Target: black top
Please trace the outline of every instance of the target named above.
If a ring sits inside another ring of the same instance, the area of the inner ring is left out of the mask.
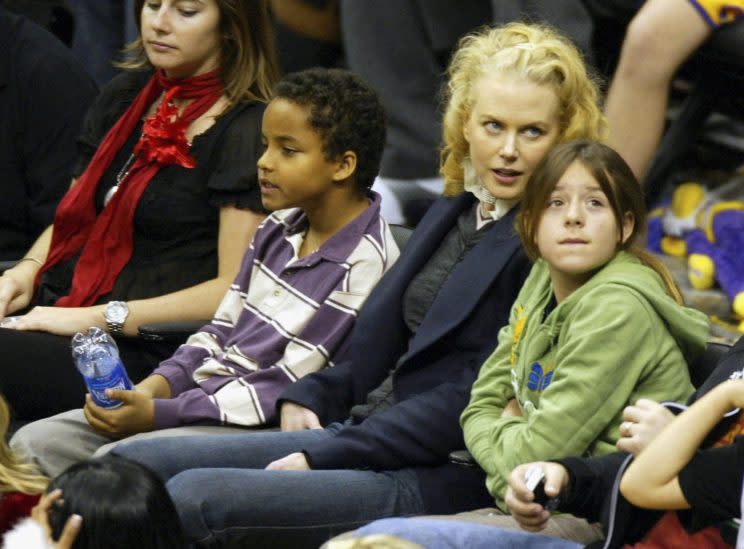
[[[403,309],[404,319],[408,328],[414,334],[417,330],[450,274],[470,250],[478,243],[494,223],[489,223],[477,230],[477,222],[476,209],[472,208],[463,212],[457,219],[457,223],[449,233],[427,263],[414,278],[404,294]]]
[[[313,469],[370,469],[378,471],[412,468],[418,479],[426,513],[449,513],[488,505],[493,499],[487,492],[483,472],[478,472],[474,490],[465,489],[464,478],[471,478],[474,470],[447,463],[449,452],[465,447],[459,418],[469,399],[470,391],[481,365],[493,350],[498,329],[507,323],[511,306],[531,267],[513,228],[514,210],[496,222],[450,274],[413,337],[405,326],[401,305],[405,290],[438,248],[463,211],[474,207],[475,199],[471,193],[437,200],[417,226],[397,261],[378,283],[362,307],[350,341],[350,360],[305,376],[287,388],[278,400],[278,408],[285,401],[295,402],[314,411],[323,425],[348,419],[351,406],[365,401],[369,392],[380,385],[397,363],[393,379],[395,404],[357,424],[344,426],[335,436],[320,443],[308,443],[303,449]]]
[[[82,119],[97,91],[94,83],[68,49],[49,32],[25,18],[10,14],[0,7],[0,194],[0,260],[11,260],[20,258],[45,228],[51,224],[56,205],[69,186],[72,168],[76,155],[75,140],[79,134]]]
[[[192,286],[215,277],[218,265],[217,245],[219,228],[219,210],[221,206],[232,205],[257,211],[262,211],[256,164],[261,151],[260,127],[264,104],[252,102],[239,104],[217,119],[212,127],[194,138],[191,153],[197,164],[193,170],[174,165],[166,166],[159,170],[143,193],[135,212],[133,224],[133,252],[130,260],[120,273],[112,291],[97,301],[101,303],[116,299],[129,300],[159,296]],[[80,151],[75,169],[76,176],[82,173],[105,134],[124,112],[151,76],[146,72],[128,72],[114,78],[104,89],[87,115],[79,145]],[[38,296],[39,304],[52,304],[69,290],[76,258],[59,264],[45,274]],[[128,160],[141,133],[141,122],[116,156],[99,183],[96,195],[96,208],[101,211],[105,192],[115,184],[116,176]]]
[[[467,209],[458,217],[456,225],[449,231],[440,245],[418,274],[412,280],[405,292],[402,305],[403,317],[411,335],[415,334],[440,291],[452,272],[465,256],[480,240],[495,223],[488,223],[478,231],[475,208]],[[360,423],[373,414],[379,413],[391,407],[395,402],[393,390],[393,376],[400,363],[400,359],[395,367],[380,385],[368,394],[365,402],[352,407],[350,415],[354,423]]]
[[[742,482],[744,474],[744,437],[739,436],[729,446],[699,450],[691,461],[681,470],[678,476],[680,487],[686,499],[695,512],[692,516],[690,527],[694,530],[700,529],[718,522],[740,516],[740,504],[742,493]]]

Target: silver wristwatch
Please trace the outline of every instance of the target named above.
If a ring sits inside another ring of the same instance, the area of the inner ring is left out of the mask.
[[[110,301],[106,306],[103,313],[109,333],[115,336],[123,336],[123,326],[129,314],[129,308],[125,301]]]

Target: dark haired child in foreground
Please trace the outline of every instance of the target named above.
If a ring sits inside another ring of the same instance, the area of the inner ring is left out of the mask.
[[[314,69],[285,76],[263,117],[262,135],[265,151],[257,163],[263,204],[275,212],[261,225],[244,259],[240,272],[211,321],[132,391],[111,391],[111,397],[124,403],[115,411],[98,407],[88,398],[84,410],[73,410],[24,427],[13,439],[13,445],[35,459],[52,476],[116,439],[148,431],[197,425],[253,427],[276,424],[275,399],[295,380],[346,358],[347,339],[362,304],[373,287],[399,254],[387,224],[380,218],[380,197],[369,190],[377,172],[385,138],[384,112],[375,93],[355,75],[343,70]],[[190,427],[176,434],[205,433],[204,428]]]
[[[76,464],[53,480],[37,506],[33,509],[32,518],[21,522],[4,537],[3,549],[43,549],[53,547],[60,549],[131,549],[169,549],[185,547],[186,543],[177,512],[161,480],[142,465],[122,458],[107,456],[101,459],[90,460]]]

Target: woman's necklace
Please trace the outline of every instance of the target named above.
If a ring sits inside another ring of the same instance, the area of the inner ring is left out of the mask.
[[[122,183],[127,177],[136,158],[134,151],[116,175],[116,184],[109,189],[105,195],[103,204],[105,208],[117,192]]]

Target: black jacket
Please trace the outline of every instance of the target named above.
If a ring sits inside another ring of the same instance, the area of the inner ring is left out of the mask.
[[[279,402],[289,400],[313,410],[324,424],[346,420],[353,405],[364,402],[368,393],[379,385],[400,361],[393,378],[395,405],[355,425],[347,425],[336,437],[303,449],[314,469],[359,468],[381,470],[416,468],[424,498],[428,501],[443,503],[457,495],[444,493],[444,476],[471,475],[472,471],[448,463],[448,453],[465,445],[458,419],[469,399],[470,389],[482,364],[496,346],[499,328],[507,322],[511,305],[531,268],[513,228],[514,211],[501,219],[468,253],[445,282],[415,335],[411,337],[402,315],[403,296],[411,280],[422,268],[465,209],[473,207],[474,199],[468,192],[451,199],[438,199],[416,228],[397,262],[378,284],[363,306],[351,337],[351,360],[302,378],[286,390]],[[482,480],[478,490],[488,497]],[[448,509],[434,504],[429,509]]]
[[[68,49],[50,33],[24,17],[12,15],[0,7],[0,193],[0,260],[19,259],[46,227],[51,224],[57,204],[69,186],[77,153],[76,140],[79,135],[84,114],[98,91],[96,86]]]

